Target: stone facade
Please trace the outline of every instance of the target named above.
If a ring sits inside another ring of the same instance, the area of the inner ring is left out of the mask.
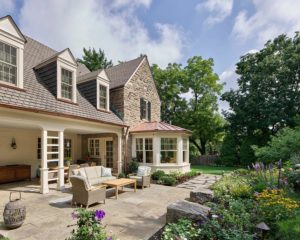
[[[122,87],[110,90],[110,103],[117,112],[122,113],[125,124],[131,127],[135,126],[142,122],[146,121],[148,120],[140,120],[140,99],[143,98],[147,101],[151,102],[151,121],[160,121],[161,114],[160,109],[161,104],[154,80],[152,76],[149,64],[147,58],[144,58],[141,64],[129,81]],[[132,157],[131,148],[132,150],[132,139],[129,135],[127,147],[128,159],[130,161]],[[125,143],[123,146],[123,150],[124,152]]]
[[[110,99],[111,103],[117,110],[123,114],[124,118],[125,124],[131,127],[135,126],[140,123],[147,120],[140,120],[140,98],[143,98],[147,101],[151,101],[151,121],[160,121],[160,105],[161,105],[153,77],[152,76],[148,62],[149,61],[145,58],[137,70],[129,81],[123,87],[115,89],[110,90]]]

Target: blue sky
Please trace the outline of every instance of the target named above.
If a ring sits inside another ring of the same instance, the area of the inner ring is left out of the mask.
[[[225,90],[236,87],[235,64],[240,56],[248,52],[259,50],[267,40],[271,39],[282,33],[292,36],[295,31],[300,30],[300,0],[147,0],[13,0],[0,0],[0,15],[12,15],[23,33],[57,50],[69,47],[75,56],[80,57],[83,47],[92,47],[104,49],[106,55],[116,63],[120,60],[127,60],[137,57],[141,53],[147,53],[150,63],[156,63],[164,67],[170,62],[176,62],[184,64],[188,58],[197,55],[207,58],[212,57],[215,62],[215,70],[219,75],[220,81],[226,83]],[[220,107],[226,110],[226,104],[220,102]]]

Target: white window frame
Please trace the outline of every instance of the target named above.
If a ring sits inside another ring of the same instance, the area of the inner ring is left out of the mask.
[[[140,120],[145,120],[150,122],[151,120],[151,116],[150,114],[152,114],[152,110],[151,108],[150,113],[149,114],[149,109],[148,106],[150,102],[151,106],[152,109],[152,104],[151,101],[147,100],[142,97],[141,99],[145,102],[145,117]],[[141,107],[142,107],[140,104],[140,113],[141,111]]]
[[[143,155],[143,161],[141,162],[140,163],[152,165],[154,162],[154,138],[152,137],[139,137],[135,138],[135,154],[137,158],[137,154],[136,154],[139,150],[139,152],[142,151]],[[150,150],[146,150],[146,139],[151,139],[152,141],[152,149]],[[147,163],[146,160],[146,152],[152,152],[152,161],[151,163]],[[137,141],[141,141],[139,140],[142,139],[142,149],[138,149],[137,146]]]
[[[76,81],[77,71],[76,67],[65,60],[61,58],[58,58],[57,61],[57,98],[60,99],[61,99],[75,103],[77,102],[76,95]],[[61,89],[62,83],[62,69],[72,72],[72,95],[71,99],[66,98],[62,97],[62,93]]]
[[[0,80],[0,84],[1,83],[8,86],[17,87],[23,89],[23,81],[24,75],[23,77],[24,72],[24,68],[23,64],[24,60],[23,57],[24,47],[24,43],[7,34],[4,32],[0,31],[0,42],[1,42],[12,47],[16,48],[16,66],[17,70],[16,75],[17,75],[16,80],[16,84],[14,84],[4,81]]]
[[[109,106],[110,103],[109,98],[109,82],[105,80],[102,78],[98,77],[97,80],[97,94],[96,92],[97,98],[97,109],[101,110],[110,111]],[[106,86],[106,108],[104,108],[100,107],[100,85],[104,86],[105,88]]]
[[[96,158],[100,158],[100,138],[88,138],[88,147],[89,157]],[[97,148],[95,142],[98,141],[99,143],[99,144]],[[97,149],[98,148],[98,154],[96,154],[97,150],[96,152]],[[92,142],[93,144],[91,147]]]
[[[69,71],[69,70],[62,67],[61,70],[61,95],[63,95],[63,85],[66,85],[71,87],[71,93],[70,91],[71,98],[68,98],[64,96],[61,96],[62,99],[71,100],[72,102],[73,94],[73,86],[74,82],[73,84],[74,80],[73,71]],[[71,73],[71,84],[70,84],[63,82],[63,78],[62,80],[63,74],[62,75],[63,71],[65,71]]]
[[[160,163],[163,164],[177,164],[178,154],[178,139],[175,137],[161,137],[160,140]],[[161,153],[163,152],[175,152],[176,154],[176,158],[175,156],[176,161],[171,163],[162,162],[162,155]],[[174,139],[175,141],[175,149],[164,149],[162,148],[163,140],[164,139]]]
[[[182,138],[182,161],[184,162],[188,162],[188,154],[189,148],[188,150],[189,146],[189,139],[187,138]]]

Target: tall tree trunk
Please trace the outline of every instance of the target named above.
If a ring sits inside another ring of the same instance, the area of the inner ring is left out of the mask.
[[[197,143],[195,139],[190,139],[190,140],[196,147],[201,154],[201,155],[205,155],[206,154],[206,150],[205,146],[206,144],[206,140],[205,143],[202,141],[200,141],[200,145]]]

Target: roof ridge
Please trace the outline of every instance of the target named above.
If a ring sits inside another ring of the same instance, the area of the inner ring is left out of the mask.
[[[108,68],[104,69],[105,70],[109,70],[113,68],[117,67],[123,64],[129,63],[140,58],[141,58],[141,60],[146,56],[139,56],[141,57],[137,57],[137,58],[122,62],[121,62],[118,64]]]

